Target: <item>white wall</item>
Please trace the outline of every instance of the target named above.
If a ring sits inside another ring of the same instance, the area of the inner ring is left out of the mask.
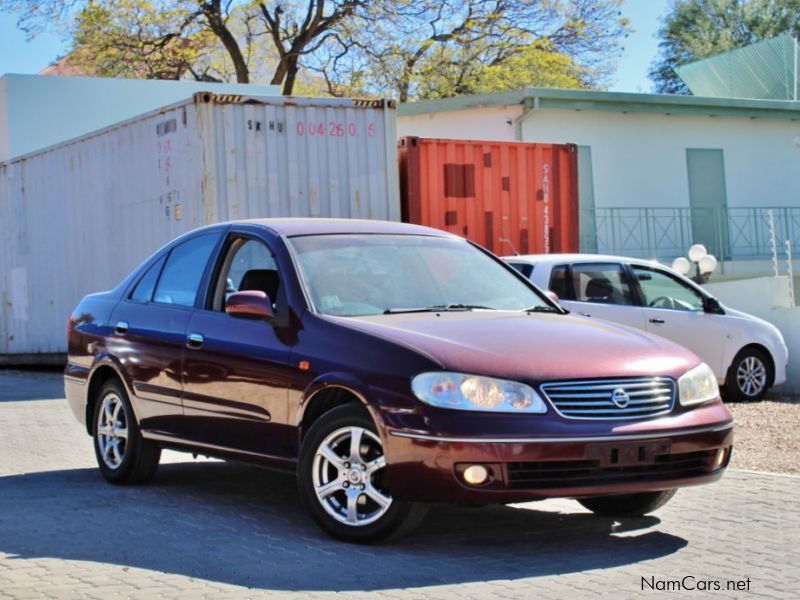
[[[689,206],[686,148],[703,148],[722,149],[724,154],[728,206],[800,206],[800,147],[795,145],[795,137],[800,135],[800,123],[780,120],[610,112],[545,109],[529,116],[522,123],[523,140],[569,142],[592,147],[595,200],[597,206]]]
[[[631,113],[626,114],[609,111],[542,109],[525,117],[521,122],[522,140],[531,142],[572,143],[591,146],[596,206],[689,206],[686,148],[711,148],[724,150],[728,206],[800,206],[800,140],[800,123],[786,120]],[[515,127],[507,124],[507,119],[516,120],[522,113],[522,106],[475,109],[398,117],[399,135],[469,139],[515,140]]]
[[[512,141],[516,140],[516,131],[515,122],[523,113],[523,106],[499,106],[501,107],[482,108],[398,117],[397,129],[399,137],[410,136],[433,138],[466,139]]]
[[[10,155],[8,128],[7,94],[7,79],[4,77],[0,77],[0,162],[6,157]]]
[[[208,91],[219,94],[258,95],[279,95],[279,88],[269,85],[223,84],[188,81],[168,81],[26,75],[5,75],[0,80],[0,162],[47,147],[189,98],[196,92]],[[3,110],[7,111],[7,119],[3,119]]]

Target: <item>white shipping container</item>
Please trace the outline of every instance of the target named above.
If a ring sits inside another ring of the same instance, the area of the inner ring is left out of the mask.
[[[221,96],[200,92],[194,98],[0,165],[0,363],[43,361],[65,351],[66,318],[85,294],[111,288],[148,256],[176,236],[202,225],[241,218],[298,216],[400,220],[400,207],[396,159],[395,106],[393,101],[279,97]]]

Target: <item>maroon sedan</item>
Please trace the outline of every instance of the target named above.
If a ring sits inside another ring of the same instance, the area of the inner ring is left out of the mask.
[[[692,353],[668,341],[634,330],[569,315],[502,260],[465,240],[431,228],[384,222],[297,219],[236,222],[197,229],[162,248],[112,291],[86,296],[70,318],[66,392],[71,408],[93,438],[99,468],[106,479],[117,484],[141,483],[154,477],[162,447],[296,470],[301,500],[323,530],[345,540],[366,542],[411,529],[422,518],[425,502],[504,503],[570,496],[598,514],[641,515],[662,506],[680,487],[719,479],[730,460],[734,423],[719,398],[715,374]]]

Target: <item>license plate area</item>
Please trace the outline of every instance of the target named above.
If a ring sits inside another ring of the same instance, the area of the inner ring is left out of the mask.
[[[648,442],[621,444],[600,444],[588,446],[586,452],[586,457],[590,460],[598,461],[601,467],[619,467],[655,464],[657,456],[671,453],[671,444],[667,441]]]

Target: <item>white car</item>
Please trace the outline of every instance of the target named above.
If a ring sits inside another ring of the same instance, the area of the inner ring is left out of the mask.
[[[760,400],[771,386],[785,382],[789,351],[779,330],[772,324],[742,312],[725,307],[701,287],[673,270],[655,262],[622,257],[585,254],[551,254],[505,257],[506,261],[543,290],[549,290],[557,295],[562,306],[577,314],[609,321],[648,331],[674,341],[692,350],[713,368],[726,400]]]

